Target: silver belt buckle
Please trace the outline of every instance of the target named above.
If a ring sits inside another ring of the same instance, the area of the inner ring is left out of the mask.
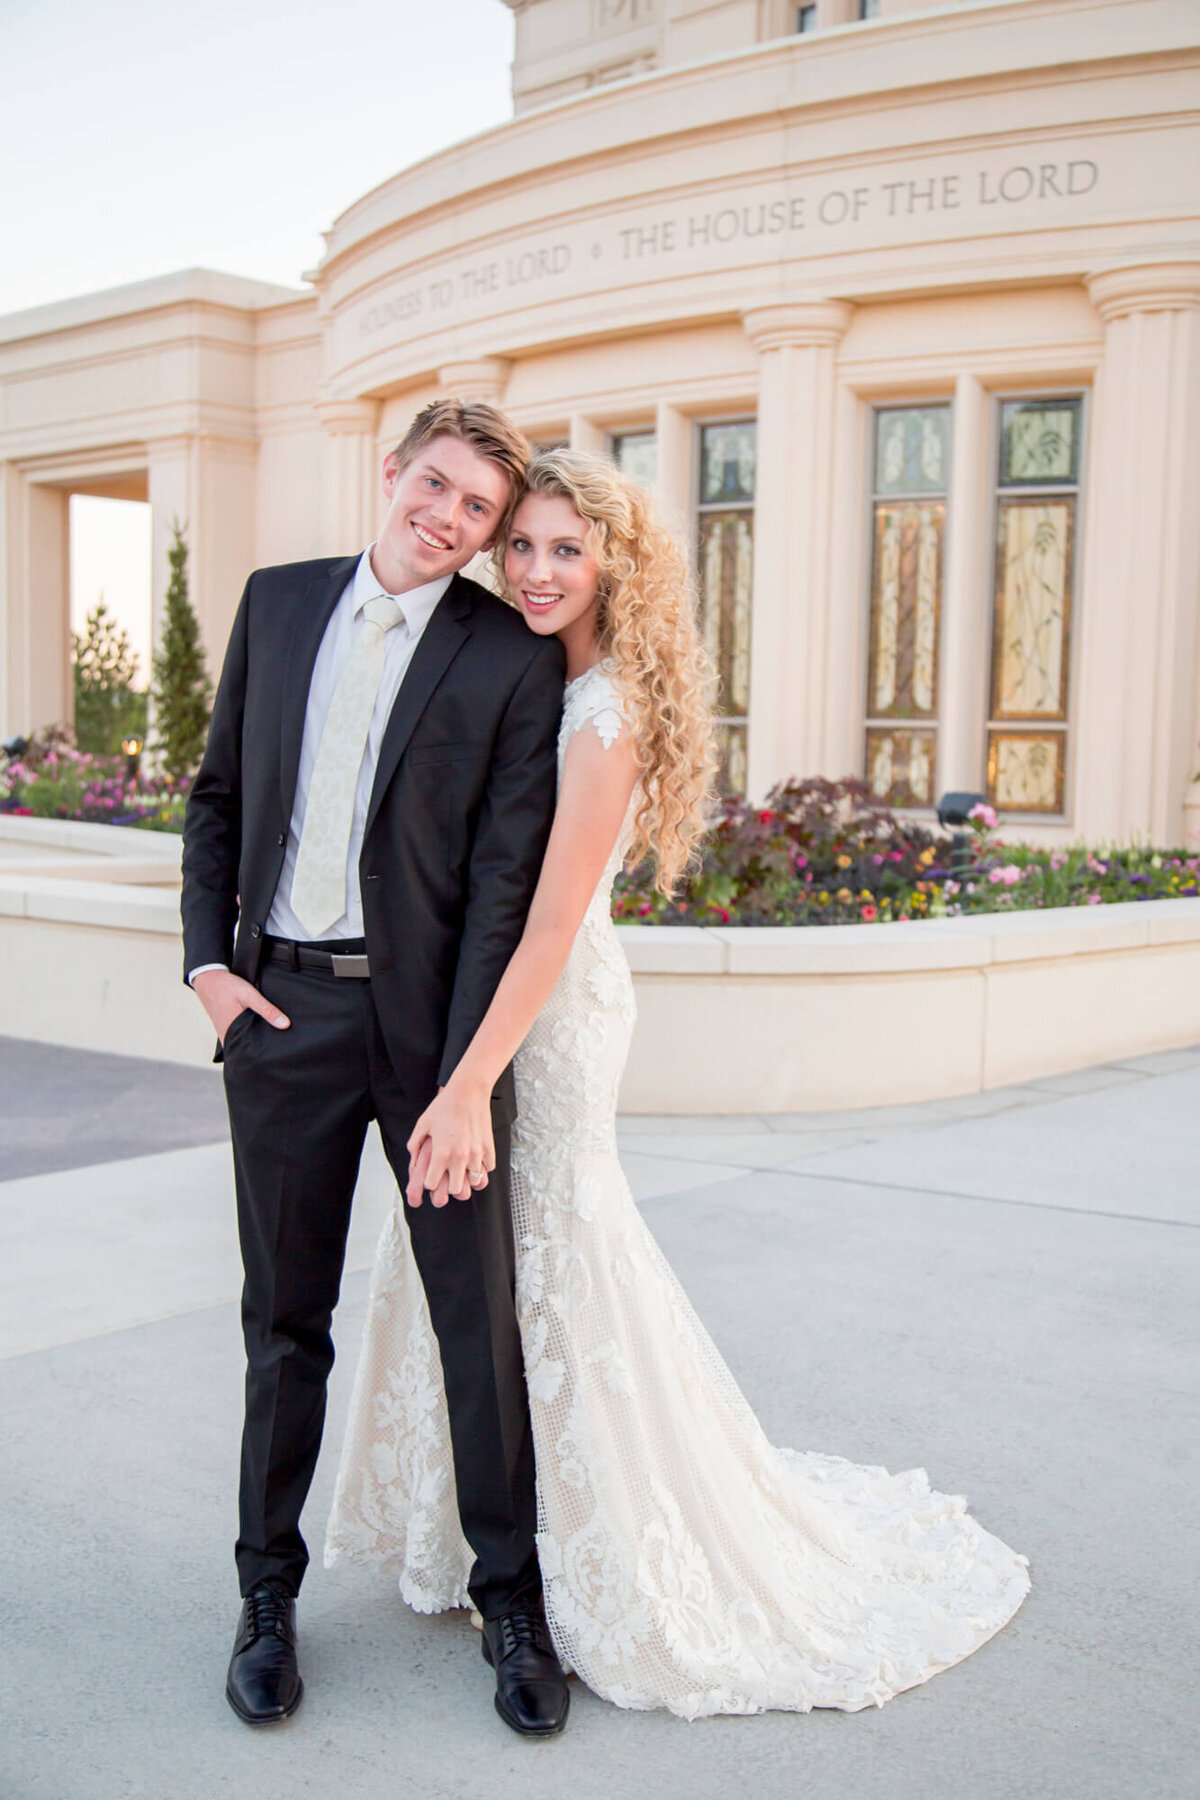
[[[370,975],[369,958],[367,954],[340,954],[331,953],[332,970],[335,977],[354,979],[367,979]]]

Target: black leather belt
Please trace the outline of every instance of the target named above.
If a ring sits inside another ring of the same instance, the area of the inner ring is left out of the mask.
[[[270,961],[283,964],[295,970],[311,970],[349,979],[369,980],[371,972],[364,939],[338,941],[328,949],[268,936],[265,940],[266,953]]]

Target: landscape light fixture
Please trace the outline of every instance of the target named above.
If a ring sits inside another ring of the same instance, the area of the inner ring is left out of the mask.
[[[986,803],[986,796],[973,792],[958,791],[944,794],[937,805],[937,819],[942,828],[957,827],[952,836],[949,861],[950,872],[953,879],[961,882],[969,871],[971,862],[970,833],[962,829],[974,807]]]
[[[137,736],[130,736],[122,739],[121,748],[126,760],[126,768],[127,778],[131,780],[135,779],[139,773],[140,761],[140,756],[144,747],[144,740]]]
[[[0,747],[9,763],[17,761],[26,753],[29,747],[29,740],[18,735],[14,736],[3,742]]]
[[[956,791],[944,794],[937,807],[937,815],[939,823],[943,828],[965,825],[974,806],[986,804],[986,796],[980,793]]]

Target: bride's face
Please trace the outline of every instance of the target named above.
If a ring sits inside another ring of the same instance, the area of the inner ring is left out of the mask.
[[[518,603],[529,627],[540,636],[572,634],[587,622],[594,626],[598,605],[599,568],[587,551],[585,524],[566,497],[533,493],[521,501],[514,516],[505,557],[505,570],[510,593]]]

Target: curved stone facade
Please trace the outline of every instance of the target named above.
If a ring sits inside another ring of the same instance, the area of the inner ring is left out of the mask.
[[[784,775],[867,773],[896,799],[921,804],[945,789],[991,790],[1025,836],[1180,839],[1200,820],[1197,609],[1200,602],[1200,55],[1192,0],[1006,0],[842,23],[840,0],[821,0],[815,33],[791,31],[795,8],[630,0],[522,0],[513,120],[399,174],[340,216],[304,295],[196,274],[0,321],[7,730],[63,712],[60,507],[68,490],[141,481],[157,512],[188,517],[202,619],[216,655],[245,572],[253,563],[357,547],[372,533],[379,459],[420,405],[440,392],[498,400],[533,438],[626,455],[700,551],[706,623],[723,667],[730,756],[756,796]]]

